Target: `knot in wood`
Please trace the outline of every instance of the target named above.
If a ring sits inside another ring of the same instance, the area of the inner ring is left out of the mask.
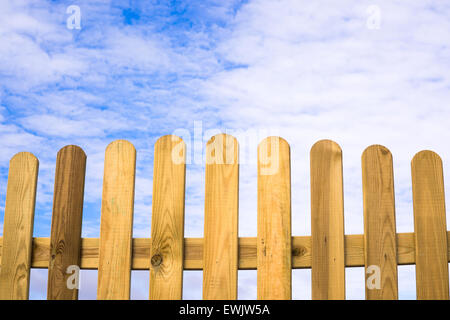
[[[297,257],[305,255],[306,251],[306,249],[305,248],[300,246],[301,247],[296,247],[292,249],[292,255]]]
[[[163,259],[161,255],[160,254],[157,254],[153,255],[151,259],[151,263],[153,267],[157,267],[161,264]]]

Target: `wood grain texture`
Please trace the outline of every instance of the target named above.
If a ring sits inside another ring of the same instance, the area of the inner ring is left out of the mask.
[[[269,137],[262,141],[258,148],[258,220],[257,255],[257,297],[261,300],[291,300],[291,281],[292,266],[291,239],[291,193],[290,170],[290,146],[284,139],[277,137]]]
[[[343,191],[342,168],[342,151],[338,144],[329,140],[323,140],[316,143],[311,150],[311,214],[312,254],[312,299],[317,300],[340,300],[345,299],[345,268],[344,235]]]
[[[10,161],[7,189],[4,221],[3,224],[2,251],[2,257],[0,273],[0,300],[27,300],[29,296],[30,272],[32,252],[32,240],[37,181],[39,162],[35,156],[30,153],[22,152],[15,155]]]
[[[103,188],[100,230],[99,259],[98,285],[97,296],[98,300],[128,300],[130,296],[130,287],[132,252],[132,237],[136,160],[136,150],[130,142],[122,140],[118,140],[111,143],[106,149]]]
[[[311,268],[311,236],[294,236],[292,239],[292,269],[306,269]],[[365,267],[364,246],[364,239],[363,235],[345,235],[345,257],[346,267]],[[203,238],[184,238],[184,270],[203,270]],[[238,243],[239,265],[240,270],[257,270],[257,237],[245,237],[239,239]],[[132,242],[132,270],[148,270],[150,266],[150,254],[151,238],[134,238]],[[397,236],[397,253],[398,265],[415,265],[415,240],[414,233],[399,233]],[[86,269],[93,270],[98,269],[99,247],[99,238],[82,238],[81,245],[81,269]],[[50,252],[50,238],[33,238],[33,246],[31,268],[48,268]],[[3,240],[0,236],[0,254]],[[447,239],[450,239],[450,232],[447,232]],[[450,242],[447,247],[450,248]],[[450,251],[448,255],[450,258]]]
[[[184,216],[185,194],[185,169],[186,147],[182,139],[176,136],[170,135],[159,138],[155,145],[152,210],[150,276],[150,300],[176,300],[182,298],[184,249]]]
[[[393,164],[391,152],[385,147],[379,145],[375,145],[366,149],[362,156],[362,169],[364,220],[364,239],[366,280],[372,273],[366,274],[369,266],[377,266],[380,271],[380,288],[370,288],[365,284],[366,299],[371,300],[398,300],[398,294],[397,261],[396,242],[395,201],[394,187]]]
[[[81,261],[81,233],[84,191],[86,164],[86,156],[83,150],[77,146],[70,145],[63,148],[58,152],[56,166],[52,218],[48,280],[47,300],[78,300],[78,289],[72,289],[68,287],[67,282],[72,273],[67,274],[67,268],[72,265],[79,266]]]
[[[238,152],[238,142],[234,137],[224,134],[220,134],[211,138],[206,145],[205,202],[203,269],[203,299],[208,300],[230,300],[237,299],[238,244],[238,183],[239,175]]]
[[[415,233],[416,261],[416,291],[418,300],[449,300],[448,251],[445,202],[442,161],[436,153],[429,151],[422,151],[416,155],[412,161],[412,177]]]

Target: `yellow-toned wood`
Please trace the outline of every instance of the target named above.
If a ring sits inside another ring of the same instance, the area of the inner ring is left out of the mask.
[[[86,161],[86,156],[84,152],[80,147],[71,145],[63,148],[58,152],[56,168],[52,219],[50,253],[49,263],[47,300],[74,300],[78,299],[78,289],[68,287],[67,282],[72,273],[67,273],[67,268],[72,265],[79,266],[81,259],[81,236],[82,218]]]
[[[384,147],[377,144],[366,149],[362,156],[362,169],[364,217],[364,237],[365,259],[366,281],[365,290],[367,300],[394,300],[398,299],[397,263],[396,242],[395,205],[394,185],[392,156],[390,151]],[[371,269],[376,267],[380,271],[379,278],[379,283],[373,283],[369,277],[377,277],[376,270]],[[368,286],[367,279],[371,282],[372,286]]]
[[[205,202],[203,269],[203,299],[208,300],[218,300],[223,299],[228,300],[237,299],[238,244],[238,181],[239,175],[238,152],[238,142],[234,137],[224,134],[220,134],[211,138],[206,145]]]
[[[159,138],[155,145],[152,211],[151,244],[150,275],[150,300],[174,300],[182,298],[182,294],[184,251],[184,221],[185,187],[185,143],[177,136],[170,135]]]
[[[0,300],[27,300],[29,296],[30,272],[32,249],[32,241],[37,179],[39,162],[35,156],[30,153],[22,152],[15,155],[10,161],[7,189],[4,221],[3,223],[2,256],[0,274]]]
[[[296,236],[292,238],[292,265],[293,269],[304,269],[311,268],[311,237],[307,236]],[[203,238],[184,238],[184,270],[202,270],[203,266]],[[364,242],[363,235],[345,235],[345,255],[346,267],[364,267]],[[244,238],[239,238],[239,270],[256,270],[257,266],[257,237],[246,237]],[[397,255],[398,265],[415,265],[415,244],[414,233],[401,233],[397,235]],[[132,242],[133,244],[132,270],[148,270],[150,266],[150,253],[151,239],[147,238],[134,238]],[[82,238],[81,247],[81,269],[88,269],[93,270],[98,268],[99,238]],[[31,268],[48,268],[50,248],[50,238],[33,238],[32,264]],[[2,246],[2,237],[0,237],[0,254]],[[449,231],[446,238],[450,239]],[[450,242],[447,247],[450,248]]]
[[[344,236],[343,191],[342,168],[342,150],[335,142],[328,140],[323,140],[316,143],[311,150],[311,223],[312,245],[312,299],[317,300],[338,300],[345,299],[345,269]]]
[[[269,137],[262,141],[258,148],[258,226],[257,249],[257,299],[280,300],[291,300],[291,270],[292,266],[291,239],[291,201],[290,164],[290,146],[284,139],[277,137]]]
[[[417,299],[422,300],[432,300],[449,299],[448,253],[444,188],[442,162],[440,158],[436,153],[429,151],[422,151],[416,155],[412,161],[412,177],[415,233],[416,261],[416,275]]]
[[[111,143],[106,149],[102,201],[100,229],[99,264],[97,298],[101,300],[125,300],[130,298],[130,287],[132,252],[132,238],[133,216],[136,158],[136,152],[134,147],[129,141],[118,140]]]

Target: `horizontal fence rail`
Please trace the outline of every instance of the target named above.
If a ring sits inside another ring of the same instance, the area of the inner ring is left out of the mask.
[[[153,179],[151,238],[132,238],[136,168],[136,150],[130,142],[123,140],[114,141],[106,148],[99,238],[81,238],[86,164],[87,156],[78,146],[66,146],[58,152],[56,165],[51,232],[50,238],[33,238],[34,214],[39,162],[31,153],[20,152],[10,160],[3,229],[3,235],[0,239],[0,299],[29,299],[30,268],[48,268],[47,299],[52,300],[78,300],[77,279],[73,280],[77,268],[98,270],[97,299],[130,299],[131,270],[148,270],[150,276],[149,299],[182,299],[183,270],[203,270],[203,299],[238,299],[237,270],[257,270],[257,299],[292,299],[292,269],[311,268],[312,299],[345,299],[345,267],[365,267],[367,300],[398,299],[398,265],[415,265],[417,299],[449,299],[449,279],[450,237],[447,231],[442,159],[432,151],[420,151],[411,162],[414,217],[414,233],[396,233],[394,179],[392,155],[387,148],[377,145],[367,147],[362,156],[362,171],[364,235],[345,235],[344,226],[342,151],[338,144],[329,140],[319,141],[312,147],[310,157],[311,195],[311,236],[293,236],[291,232],[291,164],[289,144],[281,137],[267,137],[258,146],[257,196],[257,237],[238,237],[239,205],[239,144],[235,138],[224,133],[211,137],[206,146],[204,238],[184,238],[184,224],[186,164],[186,146],[181,138],[171,135],[161,137],[155,144]]]

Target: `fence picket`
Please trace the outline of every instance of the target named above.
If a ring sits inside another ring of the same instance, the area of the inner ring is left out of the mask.
[[[344,242],[343,184],[342,175],[342,151],[338,144],[329,140],[323,140],[316,143],[311,150],[311,209],[312,273],[312,299],[317,300],[336,300],[345,299],[345,265]]]
[[[107,147],[105,156],[103,190],[100,229],[100,237],[97,298],[101,300],[124,300],[130,298],[130,287],[132,252],[132,237],[136,158],[136,150],[130,142],[123,140],[118,140],[113,142]]]
[[[237,299],[238,244],[238,181],[239,177],[238,150],[238,142],[234,137],[224,134],[220,134],[211,138],[206,145],[205,198],[203,269],[203,298],[207,300],[216,300],[223,299],[228,300]]]
[[[75,266],[79,267],[81,262],[81,234],[84,188],[86,164],[86,156],[83,150],[77,146],[70,145],[63,148],[58,152],[56,165],[53,206],[50,247],[50,255],[48,273],[48,279],[47,300],[78,300],[78,290],[75,285],[74,288],[68,286],[68,278],[77,270],[68,270],[68,266]]]
[[[35,207],[37,180],[39,161],[32,153],[22,152],[15,155],[10,161],[7,189],[4,221],[3,226],[2,256],[0,274],[0,300],[27,300],[29,296],[30,273],[31,263],[33,226]]]
[[[257,249],[257,283],[258,299],[272,299],[287,300],[291,299],[291,270],[292,266],[291,237],[291,194],[290,171],[290,146],[284,139],[277,137],[269,137],[262,141],[258,148],[258,226]]]
[[[366,281],[365,290],[367,300],[398,300],[397,260],[396,241],[395,208],[394,181],[393,172],[393,165],[391,152],[385,147],[378,145],[374,145],[366,149],[362,156],[363,197],[364,215],[364,230],[365,266],[367,281],[370,281],[371,288]]]
[[[436,153],[429,151],[422,151],[417,154],[412,161],[412,177],[416,255],[416,276],[417,300],[426,300],[449,299],[449,281],[447,247],[447,236],[445,202],[442,161]]]
[[[152,211],[150,280],[150,300],[176,300],[182,298],[183,267],[184,259],[184,221],[185,187],[185,170],[186,146],[182,139],[176,136],[170,135],[159,138],[155,145]]]

